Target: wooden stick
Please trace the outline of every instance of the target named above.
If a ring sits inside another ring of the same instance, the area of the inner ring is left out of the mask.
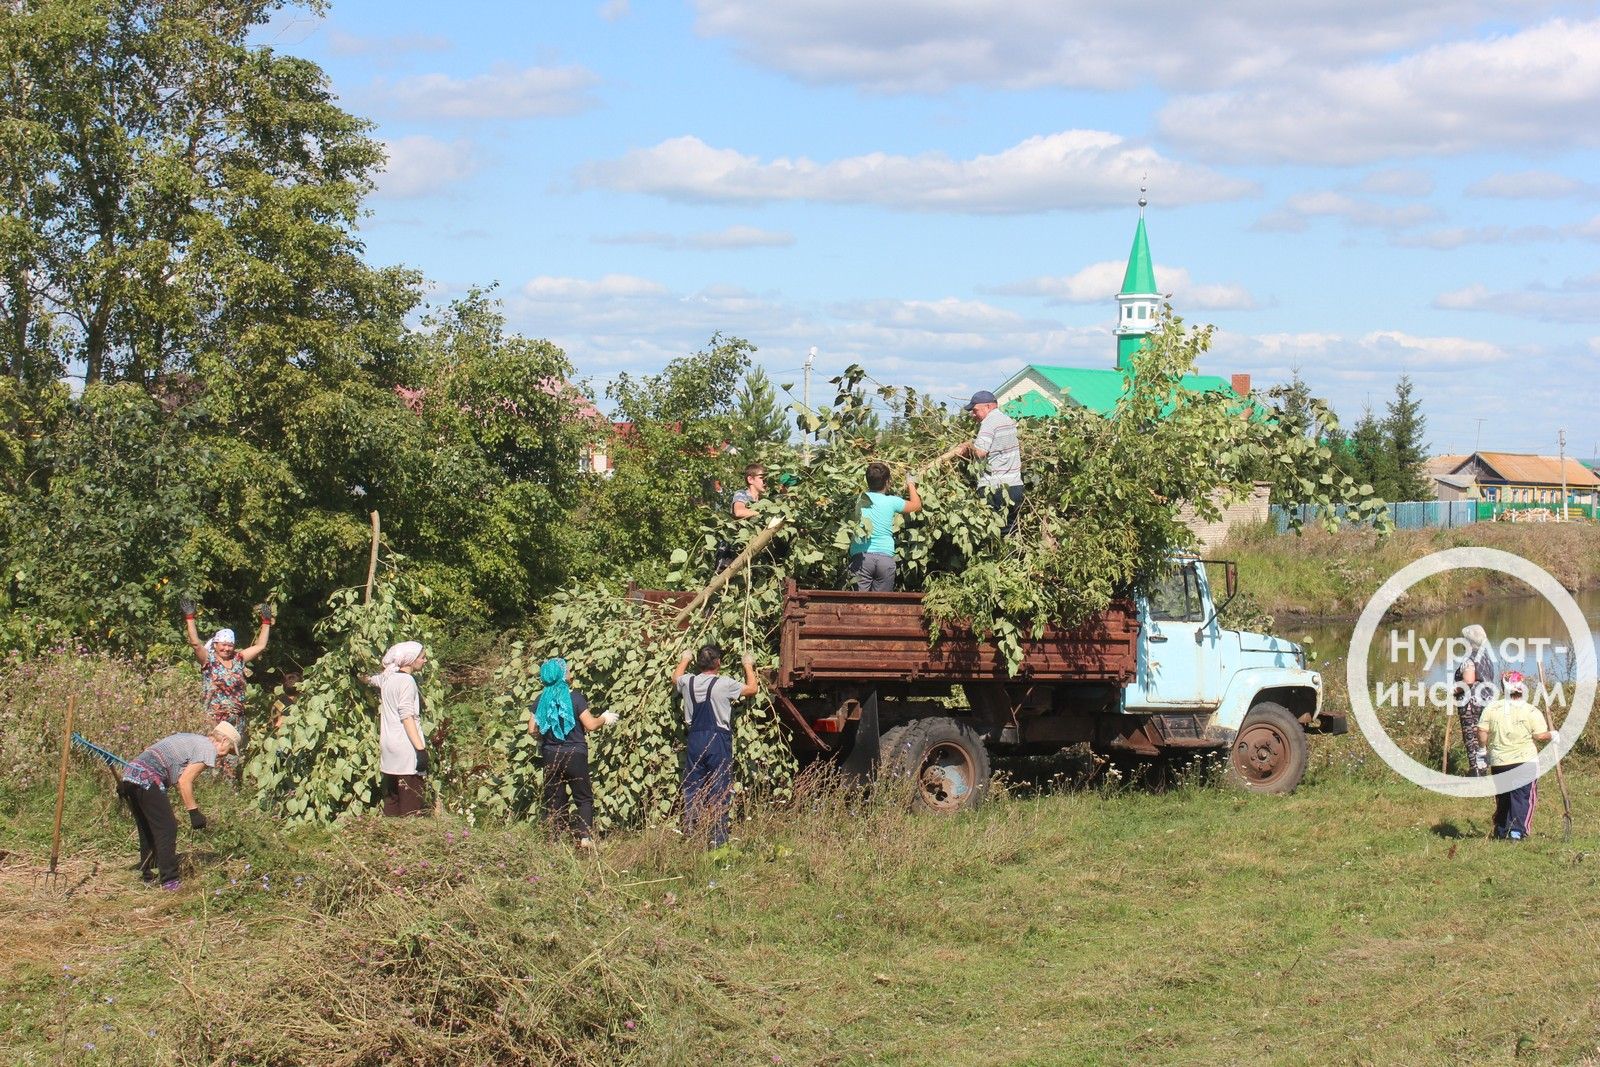
[[[1444,730],[1443,752],[1441,762],[1441,773],[1448,773],[1448,762],[1450,746],[1452,720],[1456,713],[1454,707],[1446,710],[1446,720]],[[1465,744],[1465,732],[1463,736]],[[1469,762],[1470,760],[1470,749],[1469,751]]]
[[[1570,840],[1572,831],[1572,814],[1570,800],[1565,781],[1563,768],[1558,756],[1554,764],[1559,789],[1563,803],[1563,834],[1564,840]],[[1536,657],[1540,682],[1541,692],[1545,692],[1546,686],[1542,661],[1543,649],[1540,648]],[[1547,728],[1551,724],[1547,720]]]
[[[751,562],[754,556],[771,542],[785,521],[782,517],[774,517],[763,530],[754,537],[740,554],[721,572],[714,577],[673,619],[674,627],[680,625],[704,604],[711,596],[725,585]]]
[[[372,534],[368,573],[365,589],[365,603],[371,602],[379,550],[380,528],[380,521],[379,512],[375,510],[370,513]]]
[[[61,826],[64,812],[65,789],[71,743],[72,725],[77,697],[74,695],[69,698],[61,752],[58,786],[49,872],[52,876],[56,873],[60,851]]]

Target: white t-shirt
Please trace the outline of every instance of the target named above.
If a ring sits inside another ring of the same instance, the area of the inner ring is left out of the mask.
[[[419,733],[426,737],[420,717],[420,696],[415,679],[409,673],[398,672],[382,677],[378,685],[381,693],[380,724],[381,772],[395,775],[411,775],[416,773],[416,751],[403,725],[405,719],[416,719]]]

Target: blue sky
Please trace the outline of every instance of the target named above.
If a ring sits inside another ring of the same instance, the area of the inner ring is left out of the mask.
[[[857,361],[877,378],[957,400],[1030,362],[1112,366],[1116,292],[1136,221],[1140,179],[1148,174],[1150,240],[1159,283],[1185,318],[1219,327],[1203,372],[1251,374],[1257,387],[1286,380],[1294,368],[1352,424],[1368,401],[1380,412],[1401,372],[1417,382],[1435,452],[1495,449],[1554,453],[1560,427],[1578,456],[1600,451],[1600,118],[1600,7],[1540,0],[1480,0],[1091,4],[1075,0],[713,0],[451,5],[337,0],[324,18],[286,11],[259,38],[321,63],[346,107],[373,120],[391,155],[363,229],[372,260],[421,268],[441,298],[496,281],[514,330],[558,342],[597,391],[619,371],[652,371],[720,331],[749,338],[778,382],[796,381],[807,348],[817,346],[820,381]]]

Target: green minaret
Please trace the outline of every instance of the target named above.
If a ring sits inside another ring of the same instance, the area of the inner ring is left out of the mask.
[[[1131,371],[1133,356],[1144,342],[1144,338],[1153,328],[1160,311],[1162,296],[1157,289],[1147,237],[1144,216],[1147,201],[1142,187],[1139,202],[1140,215],[1120,292],[1117,296],[1119,321],[1115,331],[1117,338],[1117,369]]]

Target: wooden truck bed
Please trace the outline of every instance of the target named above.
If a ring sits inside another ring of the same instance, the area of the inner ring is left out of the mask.
[[[786,586],[780,635],[779,690],[837,684],[1008,681],[1004,656],[993,641],[976,639],[966,627],[951,627],[931,646],[920,594],[802,590],[791,580]],[[1039,641],[1026,641],[1019,679],[1031,682],[1090,682],[1127,684],[1136,671],[1137,616],[1132,601],[1118,601],[1101,614],[1072,629],[1048,629]]]

